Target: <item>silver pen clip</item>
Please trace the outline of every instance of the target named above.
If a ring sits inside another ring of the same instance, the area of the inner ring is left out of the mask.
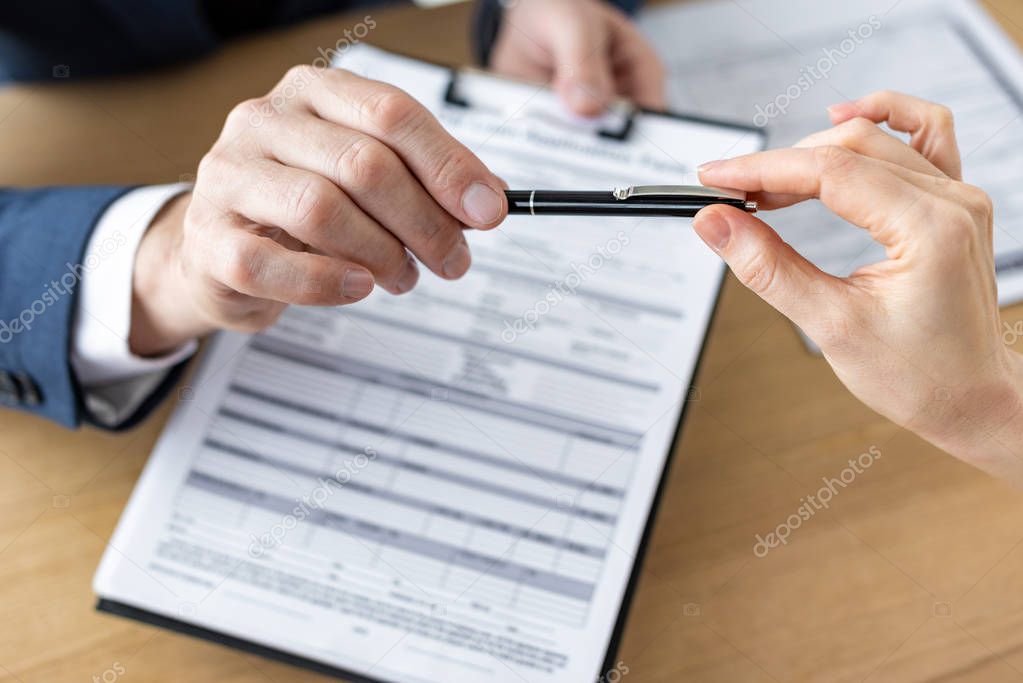
[[[638,197],[687,197],[735,202],[733,201],[743,201],[747,211],[757,211],[757,203],[753,201],[746,201],[747,194],[742,191],[696,185],[651,185],[647,186],[634,186],[623,188],[613,188],[612,193],[615,198],[622,201]]]

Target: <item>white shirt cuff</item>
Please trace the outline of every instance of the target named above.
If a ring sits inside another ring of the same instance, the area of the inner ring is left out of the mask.
[[[170,199],[190,189],[189,184],[177,184],[143,187],[130,191],[112,203],[100,218],[86,246],[71,337],[71,367],[85,394],[86,406],[101,423],[113,426],[130,416],[156,388],[170,369],[193,354],[198,346],[194,340],[163,356],[143,358],[132,353],[128,341],[131,325],[133,273],[136,253],[141,240],[156,214]]]

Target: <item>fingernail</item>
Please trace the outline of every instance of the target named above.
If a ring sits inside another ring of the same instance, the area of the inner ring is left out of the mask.
[[[462,208],[471,220],[478,225],[488,225],[497,221],[503,208],[503,202],[497,191],[489,186],[479,182],[475,182],[467,189],[462,198]]]
[[[834,104],[826,108],[830,116],[836,116],[846,114],[855,107],[855,103],[851,102],[847,102]]]
[[[698,173],[703,173],[708,171],[721,164],[721,160],[715,160],[713,161],[707,162],[701,165],[697,169]]]
[[[360,299],[365,297],[372,291],[374,284],[374,278],[368,271],[356,269],[351,269],[345,274],[342,285],[342,295],[347,298],[354,299]]]
[[[730,226],[726,220],[716,213],[710,213],[707,215],[700,216],[694,223],[694,227],[701,238],[713,249],[718,252],[722,251],[727,245],[730,239],[731,234],[731,230]]]
[[[404,293],[413,289],[417,283],[419,278],[419,270],[413,258],[409,256],[405,267],[402,273],[399,277],[396,284],[399,293]]]
[[[471,258],[469,250],[466,244],[460,243],[452,250],[445,259],[442,265],[442,272],[445,277],[451,279],[455,279],[461,277],[468,269],[471,262]]]
[[[606,103],[600,94],[589,88],[580,84],[573,86],[569,94],[573,104],[582,111],[591,111],[595,109],[599,112],[605,107]]]

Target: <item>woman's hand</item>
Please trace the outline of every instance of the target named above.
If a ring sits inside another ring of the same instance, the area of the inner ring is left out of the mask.
[[[665,71],[657,55],[627,16],[602,0],[516,0],[507,3],[491,57],[491,66],[500,73],[519,78],[550,81],[570,110],[585,117],[600,114],[615,96],[625,97],[649,108],[663,108],[665,104]]]
[[[765,222],[734,208],[717,206],[704,209],[694,221],[695,230],[727,263],[742,282],[802,328],[818,344],[840,380],[868,406],[951,453],[994,474],[1023,485],[1023,369],[1019,356],[1007,348],[1001,338],[992,243],[993,215],[991,200],[982,190],[963,183],[952,118],[947,108],[895,93],[880,93],[830,109],[834,128],[812,136],[791,149],[769,151],[702,166],[702,183],[750,191],[763,209],[774,209],[816,198],[841,217],[867,230],[885,248],[887,258],[843,278],[827,275],[789,247]],[[910,147],[874,124],[881,121],[912,136]]]

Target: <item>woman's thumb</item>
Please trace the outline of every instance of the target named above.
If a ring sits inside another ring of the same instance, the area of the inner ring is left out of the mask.
[[[733,207],[717,205],[702,210],[694,219],[693,226],[698,235],[725,261],[740,282],[798,325],[813,339],[823,317],[828,316],[826,303],[835,303],[841,280],[823,272],[784,242],[772,228],[755,216]]]

